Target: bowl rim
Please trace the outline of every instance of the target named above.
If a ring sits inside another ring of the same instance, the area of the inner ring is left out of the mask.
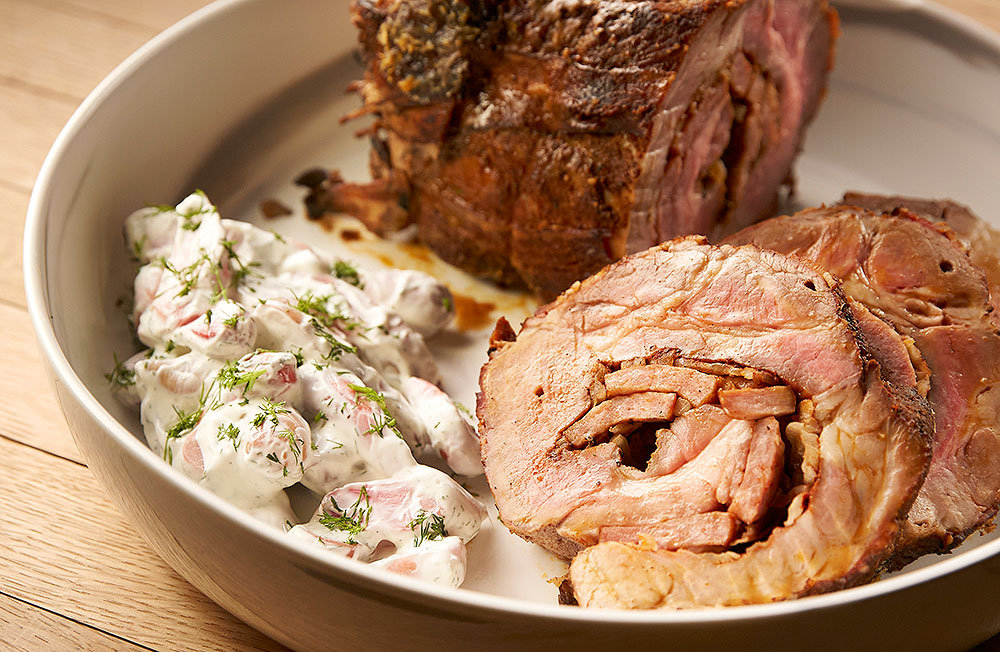
[[[392,594],[397,603],[401,598],[414,609],[427,606],[428,599],[460,614],[468,610],[569,623],[593,623],[640,627],[730,623],[751,619],[775,618],[844,606],[899,592],[970,567],[1000,553],[1000,538],[956,555],[943,557],[928,566],[866,585],[815,596],[764,604],[717,608],[643,611],[580,609],[463,589],[442,587],[368,566],[304,545],[256,520],[242,518],[242,512],[198,483],[168,466],[100,404],[70,364],[55,334],[47,293],[46,238],[50,217],[48,208],[53,187],[58,181],[53,173],[87,121],[127,78],[140,73],[146,62],[165,53],[186,33],[238,11],[257,0],[216,0],[179,21],[147,42],[115,68],[80,104],[56,138],[40,169],[29,200],[24,234],[23,271],[27,307],[40,349],[51,372],[50,380],[63,384],[73,399],[89,413],[101,430],[131,461],[225,520],[282,549],[288,558],[305,557],[313,567],[326,567],[338,574],[350,576],[382,595]],[[843,0],[847,7],[869,7],[875,10],[917,12],[941,22],[1000,55],[1000,34],[968,17],[928,0],[881,0],[877,3]]]

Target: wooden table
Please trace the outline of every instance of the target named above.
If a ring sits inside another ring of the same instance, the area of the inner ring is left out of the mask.
[[[24,217],[35,176],[52,141],[81,100],[119,62],[162,29],[208,2],[204,0],[0,0],[0,220],[4,234],[0,241],[0,318],[5,336],[0,341],[0,393],[5,399],[0,415],[0,650],[280,650],[285,648],[244,625],[208,600],[161,561],[116,511],[86,467],[69,434],[46,380],[26,311],[22,285],[21,252]],[[995,0],[942,0],[947,4],[1000,31],[1000,3]],[[993,639],[990,649],[1000,649],[1000,637]]]

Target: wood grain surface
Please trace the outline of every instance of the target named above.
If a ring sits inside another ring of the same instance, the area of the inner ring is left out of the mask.
[[[6,335],[0,339],[0,393],[7,401],[0,417],[0,649],[16,651],[107,650],[280,650],[284,648],[235,619],[195,590],[160,560],[116,511],[86,467],[69,434],[47,382],[25,309],[21,269],[21,242],[25,213],[34,179],[51,144],[78,104],[118,63],[160,31],[205,4],[206,0],[0,0],[0,229],[0,319]],[[942,3],[1000,31],[1000,0],[946,0]],[[1000,649],[1000,639],[994,639],[981,649]]]

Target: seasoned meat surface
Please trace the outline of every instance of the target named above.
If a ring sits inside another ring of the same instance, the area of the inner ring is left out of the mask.
[[[572,561],[570,580],[581,605],[629,608],[716,606],[772,601],[834,589],[870,579],[889,552],[924,476],[930,456],[931,413],[918,391],[913,369],[888,382],[866,343],[871,332],[894,362],[906,357],[903,338],[875,317],[864,327],[853,316],[865,307],[847,303],[834,279],[803,261],[753,247],[713,247],[694,237],[678,239],[621,260],[572,288],[524,323],[520,333],[495,339],[490,361],[483,367],[478,407],[483,463],[504,524],[516,533]],[[627,412],[595,423],[591,415],[617,410],[601,407],[624,397],[646,397],[659,392],[662,398],[647,405],[640,418]],[[641,376],[652,380],[648,388],[635,380]]]
[[[772,213],[825,87],[838,21],[826,0],[577,0],[352,0],[366,71],[360,87],[366,112],[375,114],[371,167],[375,181],[368,185],[343,183],[337,175],[305,174],[310,214],[350,211],[382,234],[416,223],[420,238],[447,261],[504,284],[523,284],[550,297],[621,256],[685,233],[724,234]]]
[[[901,209],[905,209],[932,222],[942,222],[952,230],[966,248],[973,263],[985,273],[991,296],[991,302],[995,309],[994,321],[1000,311],[1000,233],[965,206],[951,200],[938,200],[896,196],[875,195],[850,192],[845,195],[842,203],[866,208],[879,212],[891,213]]]
[[[931,372],[928,397],[935,412],[936,429],[933,460],[925,482],[910,513],[890,566],[898,568],[924,553],[949,551],[978,529],[990,524],[1000,505],[1000,427],[995,420],[1000,411],[1000,336],[996,331],[988,281],[949,228],[931,223],[900,206],[920,207],[928,217],[943,217],[941,212],[925,210],[932,203],[895,198],[864,202],[878,207],[878,212],[848,205],[814,209],[760,223],[730,237],[731,243],[749,243],[809,259],[842,279],[845,293],[868,307],[870,311],[911,339]],[[965,232],[976,232],[980,228],[971,221]]]

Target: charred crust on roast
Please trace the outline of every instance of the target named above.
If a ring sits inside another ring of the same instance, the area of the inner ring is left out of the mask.
[[[488,356],[492,358],[492,356],[506,345],[512,342],[516,341],[516,334],[506,317],[501,316],[498,320],[490,336],[489,341]]]
[[[568,575],[561,578],[558,582],[558,603],[562,605],[571,606],[579,606],[573,589],[572,583]]]
[[[407,178],[410,192],[404,200],[381,193],[379,197],[410,217],[386,219],[367,202],[341,204],[379,233],[392,223],[415,224],[421,241],[449,263],[503,285],[528,288],[548,299],[617,258],[683,232],[728,230],[770,213],[820,98],[832,49],[834,13],[825,0],[784,0],[794,18],[775,31],[799,30],[808,40],[807,48],[792,48],[807,74],[788,79],[789,88],[801,86],[804,105],[779,119],[774,97],[785,94],[783,78],[770,72],[773,58],[785,55],[758,43],[753,34],[771,27],[767,0],[693,0],[689,2],[520,0],[500,3],[487,0],[352,0],[352,10],[366,64],[361,93],[367,112],[378,115],[374,131],[389,145],[372,157],[372,177],[379,180],[390,170]],[[712,151],[708,166],[674,183],[663,184],[668,168],[687,167],[687,124],[718,120],[721,131],[730,130],[730,144]],[[743,117],[732,120],[701,95],[725,87],[724,105],[743,105]],[[703,197],[683,210],[668,209],[675,196]],[[683,112],[676,125],[669,118],[668,96]],[[311,214],[330,204],[316,197],[308,201]],[[751,174],[766,191],[746,193]],[[735,81],[737,59],[742,81]],[[687,91],[693,78],[698,92]],[[723,41],[725,54],[714,56]]]
[[[465,51],[480,33],[473,7],[462,0],[391,0],[374,38],[381,51],[378,67],[384,78],[417,103],[429,103],[453,97],[460,93],[469,71],[469,62]]]

